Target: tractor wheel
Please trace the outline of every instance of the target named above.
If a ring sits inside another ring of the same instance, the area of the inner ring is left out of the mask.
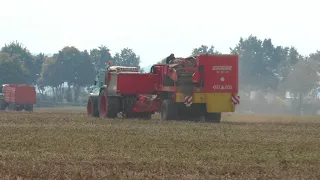
[[[205,117],[205,121],[207,122],[220,123],[221,119],[221,113],[207,113]]]
[[[100,97],[96,96],[91,96],[88,98],[87,109],[87,115],[90,116],[95,117],[99,117],[98,101],[98,98]]]
[[[173,120],[177,117],[177,113],[176,104],[171,100],[164,100],[162,104],[161,109],[160,119],[163,120]]]
[[[105,91],[101,91],[99,97],[99,117],[102,118],[113,118],[117,117],[119,106],[119,98],[117,97],[107,96],[106,92]]]

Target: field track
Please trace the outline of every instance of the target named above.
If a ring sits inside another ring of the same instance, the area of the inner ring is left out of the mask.
[[[312,117],[269,116],[225,114],[222,123],[216,124],[177,121],[161,122],[156,115],[152,121],[114,119],[114,120],[90,118],[85,115],[84,108],[38,108],[35,113],[19,112],[0,112],[0,179],[93,179],[237,179],[320,179],[320,117]]]

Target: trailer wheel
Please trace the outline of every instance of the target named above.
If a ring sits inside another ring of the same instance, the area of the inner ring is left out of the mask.
[[[90,116],[95,117],[99,117],[98,101],[98,96],[91,96],[88,98],[87,109],[87,115]]]
[[[221,113],[207,113],[205,117],[205,121],[207,122],[220,123],[221,119]]]
[[[161,109],[160,119],[163,120],[172,120],[176,118],[177,114],[176,106],[174,102],[171,100],[164,100],[162,104]]]

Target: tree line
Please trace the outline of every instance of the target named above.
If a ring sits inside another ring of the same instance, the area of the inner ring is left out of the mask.
[[[109,60],[115,65],[131,66],[140,67],[140,57],[131,48],[124,48],[118,53],[111,55],[110,49],[103,45],[93,49],[81,51],[73,46],[67,46],[50,56],[43,53],[35,55],[20,43],[16,41],[5,45],[1,48],[0,55],[0,84],[13,83],[36,85],[41,95],[44,94],[45,87],[50,87],[54,95],[54,99],[58,101],[65,99],[70,102],[77,102],[79,97],[81,88],[92,85],[96,72],[106,67]],[[240,90],[245,91],[257,90],[264,91],[274,91],[283,97],[286,91],[290,91],[294,95],[305,95],[318,86],[318,76],[320,57],[320,50],[305,56],[301,55],[297,49],[293,46],[289,47],[274,44],[270,38],[260,39],[255,36],[251,35],[245,38],[241,37],[238,43],[232,48],[230,48],[230,53],[239,55],[239,74]],[[202,45],[199,47],[192,49],[190,55],[207,54],[217,54],[221,53],[212,45]],[[68,88],[62,88],[66,82]],[[73,96],[67,95],[72,93]]]

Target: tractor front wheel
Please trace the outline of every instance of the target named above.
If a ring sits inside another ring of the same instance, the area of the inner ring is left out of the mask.
[[[88,98],[87,107],[87,115],[90,116],[95,117],[99,117],[98,101],[98,98],[100,97],[96,96],[91,96]]]

